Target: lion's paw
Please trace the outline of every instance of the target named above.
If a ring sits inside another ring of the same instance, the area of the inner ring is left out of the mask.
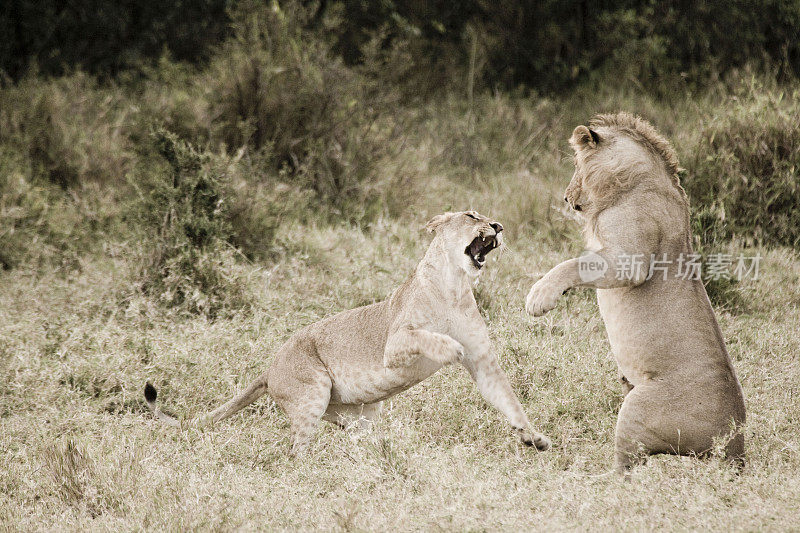
[[[465,356],[465,348],[461,343],[454,339],[450,338],[451,343],[450,344],[450,350],[453,354],[453,362],[462,362]]]
[[[524,430],[520,429],[519,432],[521,441],[527,446],[533,446],[540,451],[545,451],[551,448],[551,442],[549,438],[544,435],[528,430]]]
[[[556,306],[558,299],[564,291],[545,277],[535,283],[528,294],[526,301],[526,312],[534,316],[541,316],[553,309]]]

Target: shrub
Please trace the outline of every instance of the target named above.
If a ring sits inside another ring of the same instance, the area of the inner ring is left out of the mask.
[[[42,241],[49,232],[49,213],[52,200],[45,189],[33,185],[29,169],[20,162],[18,155],[6,149],[0,149],[0,223],[0,268],[9,269],[31,260],[32,249],[37,241]]]
[[[237,157],[228,165],[227,173],[230,183],[226,214],[231,228],[230,243],[236,247],[250,260],[264,260],[275,254],[275,240],[279,237],[279,228],[292,220],[303,220],[314,212],[309,192],[291,186],[280,180],[281,176],[271,172],[259,157],[245,155],[241,158]]]
[[[228,243],[233,233],[228,216],[229,185],[226,176],[208,153],[199,150],[163,129],[153,131],[154,162],[144,154],[142,159],[151,163],[144,164],[130,181],[139,194],[135,207],[135,217],[145,232],[138,254],[137,289],[164,304],[187,312],[215,316],[222,312],[245,308],[250,302],[247,288],[235,259],[236,250]]]
[[[699,233],[707,237],[729,237],[737,235],[758,243],[787,245],[797,247],[800,243],[800,124],[800,92],[794,90],[791,94],[775,88],[766,89],[754,83],[728,98],[711,114],[687,163],[690,171],[683,184],[697,209],[695,216],[700,220]]]
[[[5,269],[24,267],[35,269],[46,264],[62,267],[67,271],[79,267],[78,256],[96,248],[99,243],[99,234],[107,232],[116,213],[117,207],[114,200],[96,190],[83,191],[89,194],[72,196],[59,187],[39,178],[26,157],[7,147],[0,145],[0,268]]]
[[[485,181],[487,177],[526,169],[537,156],[537,150],[554,126],[547,100],[537,102],[529,99],[513,98],[503,95],[481,95],[469,104],[461,95],[454,95],[445,102],[438,102],[428,108],[429,117],[430,141],[437,149],[431,158],[431,165],[434,170],[466,182]]]
[[[694,238],[694,252],[700,255],[700,264],[709,265],[709,259],[712,254],[727,253],[732,254],[733,250],[731,243],[715,223],[715,212],[707,207],[701,207],[693,210],[691,218],[692,233]],[[742,310],[745,306],[746,302],[742,295],[740,283],[735,277],[705,277],[703,281],[710,300],[714,306],[724,308],[731,311]]]
[[[243,3],[234,14],[235,35],[219,52],[201,81],[208,88],[209,122],[212,139],[220,141],[231,151],[246,146],[291,186],[311,190],[328,218],[343,218],[349,222],[369,222],[387,208],[388,197],[381,188],[390,177],[378,175],[379,162],[388,152],[394,130],[381,113],[383,107],[377,84],[331,55],[325,42],[302,29],[306,14],[297,4],[287,3],[283,10],[276,4],[269,8]]]
[[[151,125],[157,123],[182,138],[197,144],[209,144],[208,104],[205,97],[206,87],[198,82],[199,74],[198,69],[183,63],[176,63],[163,56],[156,65],[142,67],[144,78],[125,85],[129,97],[135,102],[141,118],[132,132],[133,142],[146,144]]]
[[[124,126],[128,112],[115,89],[100,89],[93,77],[80,73],[71,76],[45,81],[30,77],[15,85],[7,85],[0,90],[0,143],[26,155],[34,166],[35,173],[65,188],[81,185],[89,181],[119,184],[131,161],[130,148]]]
[[[0,33],[4,34],[0,48],[0,69],[17,79],[33,64],[49,75],[60,75],[71,69],[80,68],[105,76],[139,68],[145,63],[167,52],[180,61],[200,62],[207,58],[209,49],[226,35],[228,21],[225,10],[229,0],[201,0],[163,4],[133,4],[126,2],[109,3],[102,0],[80,0],[70,3],[54,3],[46,5],[27,0],[6,4],[0,14]]]

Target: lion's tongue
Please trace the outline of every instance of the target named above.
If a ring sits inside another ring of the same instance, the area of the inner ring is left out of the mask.
[[[471,243],[469,247],[469,255],[474,258],[483,257],[484,255],[483,244],[480,238],[475,238]]]

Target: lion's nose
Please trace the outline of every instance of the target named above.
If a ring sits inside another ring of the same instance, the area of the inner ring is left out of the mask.
[[[496,233],[499,233],[503,231],[503,227],[500,223],[494,222],[489,225],[494,229]]]
[[[577,211],[581,211],[582,210],[581,205],[576,203],[574,204],[571,202],[570,202],[569,198],[565,196],[564,199],[573,209]]]

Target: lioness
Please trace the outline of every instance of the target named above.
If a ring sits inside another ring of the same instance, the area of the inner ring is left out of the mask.
[[[577,126],[569,141],[575,152],[575,173],[565,193],[565,201],[585,220],[584,235],[589,254],[560,263],[534,284],[527,298],[526,310],[535,317],[550,311],[564,292],[573,287],[596,287],[599,307],[619,370],[625,396],[618,418],[615,440],[615,466],[622,474],[650,453],[704,454],[712,449],[715,437],[724,439],[726,456],[740,463],[744,460],[744,439],[739,427],[746,421],[743,395],[702,281],[693,273],[685,275],[693,254],[687,197],[679,182],[677,157],[671,145],[646,121],[626,113],[596,116],[587,127]]]
[[[422,381],[447,364],[459,362],[467,368],[485,399],[505,415],[524,443],[545,451],[551,444],[546,437],[534,432],[500,365],[470,287],[480,274],[488,253],[502,243],[502,225],[473,211],[440,214],[428,222],[425,229],[436,234],[412,276],[385,301],[343,312],[310,325],[295,333],[278,351],[270,368],[243,392],[199,420],[217,422],[232,415],[268,392],[290,418],[292,434],[291,455],[297,455],[309,444],[320,417],[344,427],[351,420],[371,420],[381,412],[382,401]],[[180,427],[178,420],[163,413],[156,405],[157,390],[148,383],[144,389],[147,403],[159,419],[170,425]]]

